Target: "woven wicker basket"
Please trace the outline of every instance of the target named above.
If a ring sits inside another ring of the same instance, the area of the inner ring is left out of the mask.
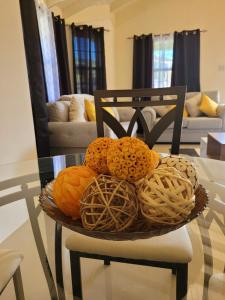
[[[180,223],[176,225],[171,225],[157,226],[153,227],[143,221],[143,219],[138,219],[136,223],[127,231],[119,232],[111,232],[91,231],[84,229],[82,225],[81,220],[73,220],[72,218],[65,215],[59,210],[55,204],[51,195],[52,191],[52,181],[43,189],[41,194],[39,198],[40,204],[42,208],[46,213],[50,217],[56,221],[63,226],[81,234],[92,237],[101,239],[112,240],[132,240],[143,239],[162,235],[179,228],[188,223],[197,217],[203,212],[207,205],[208,201],[208,197],[205,189],[200,184],[195,193],[195,205],[187,219]]]

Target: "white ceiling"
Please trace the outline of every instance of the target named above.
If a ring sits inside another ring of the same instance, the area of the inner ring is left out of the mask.
[[[91,6],[98,5],[102,5],[106,4],[110,5],[110,9],[113,11],[121,7],[134,1],[135,0],[46,0],[46,2],[49,8],[56,6],[60,8],[65,16],[65,17],[69,17],[75,13],[77,13],[86,8]]]

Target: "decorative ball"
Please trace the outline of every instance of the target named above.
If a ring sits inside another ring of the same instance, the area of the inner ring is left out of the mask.
[[[92,143],[90,143],[87,149],[85,156],[85,164],[94,170],[98,173],[103,174],[109,174],[109,170],[107,164],[107,156],[108,148],[113,144],[114,140],[110,138],[106,137],[104,138],[99,138],[95,139]]]
[[[136,195],[134,187],[126,181],[105,175],[99,175],[88,187],[84,193],[81,202],[81,216],[83,227],[89,230],[93,230],[113,232],[118,232],[126,230],[134,221],[138,212],[138,207]]]
[[[57,206],[65,215],[70,216],[75,219],[80,218],[80,200],[86,187],[93,179],[97,174],[93,170],[86,166],[75,166],[66,168],[59,173],[54,183],[53,188],[53,193],[52,191],[53,198]]]
[[[144,177],[149,171],[154,169],[158,165],[159,161],[159,155],[154,151],[149,149],[147,145],[142,141],[136,138],[130,137],[125,137],[115,141],[110,147],[108,151],[107,160],[108,167],[111,174],[117,178],[126,180],[132,183]]]
[[[192,185],[190,181],[182,176],[177,170],[171,167],[172,168],[158,168],[154,170],[151,174],[147,175],[141,183],[139,187],[137,187],[138,195],[142,215],[152,224],[157,225],[173,225],[178,224],[187,219],[191,211],[194,207],[195,203],[195,198]]]
[[[170,156],[169,156],[162,158],[160,163],[158,167],[172,167],[176,169],[180,172],[187,178],[191,181],[192,185],[193,185],[194,191],[196,190],[199,184],[198,185],[198,180],[197,173],[196,169],[192,162],[184,157],[177,156],[173,155],[172,155]]]

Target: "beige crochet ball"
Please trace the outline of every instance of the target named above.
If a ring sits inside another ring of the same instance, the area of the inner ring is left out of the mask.
[[[173,155],[170,156],[167,156],[161,159],[160,163],[158,167],[158,168],[167,167],[172,167],[176,169],[184,176],[188,179],[189,179],[193,186],[195,192],[199,184],[198,181],[197,172],[195,167],[192,162],[184,157],[177,156]]]
[[[189,215],[194,207],[195,203],[195,198],[193,188],[191,182],[187,179],[182,176],[176,169],[171,167],[169,168],[159,168],[154,170],[151,174],[147,175],[137,188],[137,192],[140,204],[141,214],[153,225],[174,225],[178,224],[187,219]]]

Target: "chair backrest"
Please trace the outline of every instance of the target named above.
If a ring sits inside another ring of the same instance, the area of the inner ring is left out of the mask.
[[[97,133],[98,137],[104,137],[104,122],[108,125],[116,135],[118,138],[131,135],[135,123],[138,119],[142,126],[146,143],[151,149],[154,145],[160,136],[172,122],[174,122],[173,133],[171,144],[172,144],[171,153],[174,154],[179,154],[180,141],[183,112],[186,88],[185,86],[176,86],[178,87],[151,89],[116,90],[97,90],[94,92],[96,113]],[[142,113],[142,109],[149,106],[164,106],[169,104],[173,108],[160,119],[150,131],[149,130],[144,117]],[[104,107],[132,107],[135,111],[131,119],[127,132],[123,127],[113,116],[104,109]],[[100,98],[112,98],[112,101],[102,102]],[[127,99],[123,100],[117,98],[130,98],[130,100]]]

